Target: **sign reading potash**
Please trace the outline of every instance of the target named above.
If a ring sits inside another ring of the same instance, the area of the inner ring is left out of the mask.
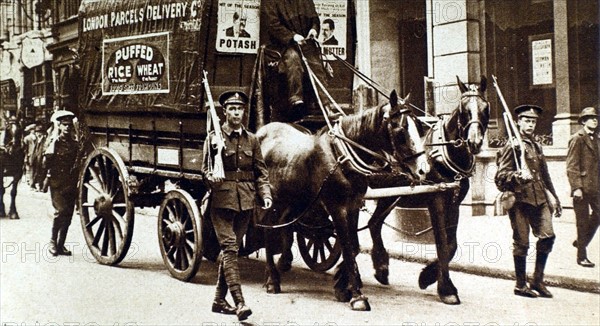
[[[102,89],[104,94],[126,94],[169,93],[169,32],[157,33],[110,39],[104,39],[103,46]]]
[[[259,46],[260,22],[260,0],[219,0],[218,5],[218,22],[216,44],[216,50],[220,52],[233,53],[244,53],[249,54],[256,53]]]

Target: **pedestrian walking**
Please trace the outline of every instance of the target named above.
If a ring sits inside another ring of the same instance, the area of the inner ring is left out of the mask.
[[[33,157],[35,148],[35,144],[37,139],[35,132],[35,125],[31,125],[34,127],[28,130],[28,134],[24,137],[23,141],[25,152],[25,160],[24,165],[25,163],[26,178],[27,184],[32,185],[33,181]]]
[[[36,141],[34,147],[34,151],[32,157],[32,176],[31,189],[34,191],[42,191],[46,192],[48,189],[44,190],[44,186],[47,176],[47,172],[43,165],[43,161],[45,148],[45,144],[47,140],[47,132],[42,122],[35,127]]]
[[[55,210],[54,214],[49,251],[53,256],[62,255],[70,256],[72,253],[64,246],[74,210],[77,194],[77,187],[78,169],[76,165],[78,146],[75,136],[74,125],[73,120],[75,116],[72,112],[64,110],[59,110],[54,113],[52,119],[54,126],[57,130],[53,134],[48,141],[47,147],[44,154],[45,165],[48,172],[48,178],[52,204]]]
[[[494,179],[500,191],[509,191],[514,193],[515,201],[508,211],[513,231],[514,247],[513,251],[516,280],[515,295],[530,297],[553,297],[552,293],[547,289],[544,283],[544,271],[548,256],[552,249],[555,240],[550,207],[551,195],[556,199],[556,207],[555,216],[560,216],[562,212],[561,206],[549,174],[547,166],[541,145],[535,141],[533,135],[539,115],[544,111],[541,107],[533,105],[520,105],[514,109],[517,119],[518,130],[513,131],[520,133],[523,148],[514,149],[510,140],[498,153],[497,160],[498,169]],[[529,238],[530,228],[537,239],[535,270],[529,287],[527,286],[526,259],[529,247]],[[525,156],[520,156],[523,149]],[[516,161],[523,157],[523,161]],[[549,196],[546,189],[552,194]]]
[[[600,179],[600,141],[598,137],[598,123],[599,115],[596,109],[592,107],[586,107],[582,111],[578,120],[583,127],[570,137],[566,162],[568,179],[571,189],[576,220],[577,238],[573,243],[577,250],[577,265],[590,268],[596,266],[587,258],[587,247],[593,238],[600,224],[600,195],[599,191]]]
[[[211,144],[216,136],[214,131],[209,136],[204,147],[203,172],[210,185],[211,191],[210,216],[222,252],[219,261],[217,286],[211,311],[225,314],[236,314],[240,321],[248,318],[252,313],[251,309],[246,305],[241,288],[240,274],[237,257],[242,238],[245,234],[256,203],[257,193],[262,201],[263,209],[271,208],[272,202],[268,173],[261,151],[259,142],[255,135],[247,131],[241,123],[248,98],[243,92],[230,91],[224,93],[219,97],[219,101],[223,107],[226,121],[221,128],[226,148],[221,152],[225,178],[216,177],[212,172],[212,167],[209,162],[214,162],[216,153]],[[234,308],[225,299],[228,289],[231,294],[235,304]]]

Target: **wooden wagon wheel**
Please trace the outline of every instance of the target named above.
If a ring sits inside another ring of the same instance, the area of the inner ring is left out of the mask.
[[[127,184],[128,174],[123,161],[114,150],[106,148],[95,149],[88,158],[80,175],[79,198],[79,206],[82,228],[88,246],[92,254],[98,262],[108,265],[116,265],[125,257],[130,246],[134,227],[134,206],[129,197],[129,189]]]
[[[195,201],[189,193],[180,189],[176,189],[168,192],[160,206],[158,222],[158,237],[159,245],[164,262],[172,276],[183,281],[188,281],[194,277],[200,265],[202,258],[202,226],[200,214],[198,207]]]
[[[335,234],[310,236],[306,235],[306,236],[301,232],[296,232],[296,238],[301,256],[309,268],[315,271],[323,272],[328,270],[334,266],[341,256],[341,246]]]

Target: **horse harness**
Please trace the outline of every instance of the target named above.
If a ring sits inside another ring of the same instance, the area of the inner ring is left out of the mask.
[[[468,178],[472,176],[475,164],[475,160],[471,160],[470,164],[464,169],[461,165],[451,158],[448,150],[449,144],[456,148],[465,147],[469,155],[473,156],[469,147],[467,146],[469,141],[467,138],[466,132],[471,124],[477,124],[483,130],[485,129],[482,123],[477,119],[472,118],[463,126],[458,118],[458,139],[452,140],[448,140],[446,136],[446,131],[445,120],[440,120],[431,128],[426,137],[430,138],[431,142],[425,145],[431,147],[435,146],[437,147],[428,154],[430,158],[440,163],[446,168],[455,174],[454,180],[458,181],[464,178]],[[471,101],[475,97],[482,97],[475,85],[470,85],[470,89],[466,92],[462,94],[462,98],[468,97]],[[461,114],[464,110],[463,103],[461,99],[459,110]]]

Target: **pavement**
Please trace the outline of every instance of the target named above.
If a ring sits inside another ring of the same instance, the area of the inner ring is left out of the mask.
[[[459,249],[450,264],[450,270],[484,276],[514,280],[514,266],[512,252],[512,231],[508,216],[471,216],[469,207],[462,207],[457,235]],[[549,256],[545,273],[545,283],[551,287],[558,287],[600,294],[600,230],[587,248],[589,260],[597,264],[594,268],[586,268],[578,265],[576,261],[576,248],[571,245],[576,236],[576,227],[573,209],[565,209],[562,217],[553,219],[556,238],[553,249]],[[428,213],[424,211],[409,213],[421,220],[422,225],[415,229],[407,231],[406,223],[402,223],[399,217],[403,212],[394,211],[388,216],[382,231],[382,236],[390,257],[397,259],[425,264],[437,258],[432,231],[427,231],[420,235],[415,234],[428,229]],[[535,264],[535,237],[530,235],[530,247],[527,262],[527,273],[531,278]],[[361,231],[359,235],[362,252],[370,253],[372,243],[369,231]],[[369,216],[368,212],[361,214],[359,227],[365,225]],[[367,211],[374,212],[374,205],[367,202]]]
[[[514,280],[514,269],[512,251],[512,231],[508,216],[471,216],[469,207],[464,205],[461,209],[460,222],[458,228],[458,250],[450,265],[450,270],[466,273],[490,277]],[[575,216],[572,209],[565,209],[562,218],[554,218],[554,229],[557,237],[546,267],[545,280],[547,285],[592,293],[600,294],[600,229],[588,247],[588,258],[597,265],[593,268],[583,268],[576,263],[576,249],[571,245],[576,236]],[[432,231],[427,231],[429,224],[427,211],[411,211],[407,214],[412,220],[408,225],[405,218],[403,222],[399,217],[402,213],[396,210],[387,217],[382,232],[384,242],[391,258],[417,263],[426,264],[436,258],[436,251]],[[19,194],[47,200],[46,207],[39,207],[43,211],[52,212],[49,194],[34,192],[23,182],[19,188]],[[535,244],[536,238],[530,235],[531,243],[527,260],[527,273],[531,276],[534,270],[535,258]],[[359,232],[361,251],[368,254],[372,247],[372,241],[368,230]],[[369,212],[373,212],[376,204],[372,201],[367,201],[366,210],[360,214],[359,227],[366,225],[369,217]],[[390,273],[398,273],[402,271],[391,270]],[[372,271],[361,271],[366,274],[373,273]],[[7,195],[4,202],[8,202]]]

